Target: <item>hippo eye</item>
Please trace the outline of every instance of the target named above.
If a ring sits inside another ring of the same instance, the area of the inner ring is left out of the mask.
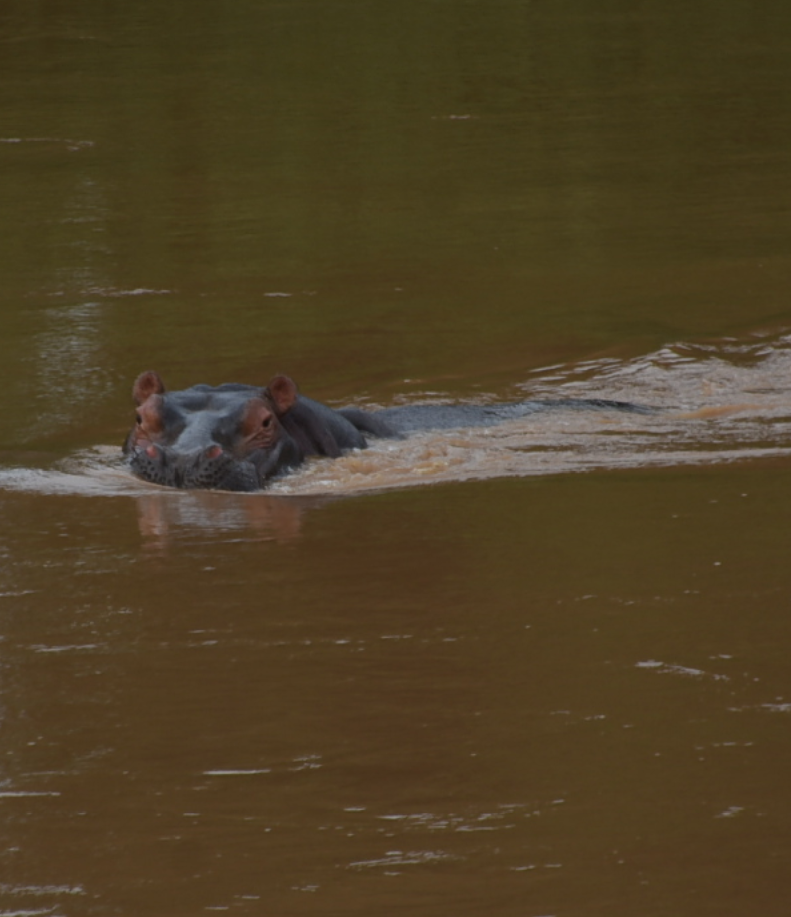
[[[272,421],[272,415],[268,415],[263,418],[261,426],[262,425],[263,428],[267,428],[271,425]]]
[[[135,417],[136,422],[138,425],[142,425],[143,421],[142,417],[138,412]]]

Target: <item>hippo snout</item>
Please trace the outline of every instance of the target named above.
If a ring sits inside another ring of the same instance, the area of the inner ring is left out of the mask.
[[[183,452],[156,444],[150,444],[142,448],[135,450],[130,459],[131,471],[143,479],[159,485],[187,489],[214,489],[241,492],[255,491],[261,486],[254,466],[250,462],[238,460],[216,444],[188,452]]]

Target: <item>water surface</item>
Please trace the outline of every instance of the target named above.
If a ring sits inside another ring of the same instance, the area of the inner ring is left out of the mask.
[[[571,2],[292,2],[68,4],[8,1],[0,11],[0,353],[4,399],[0,423],[0,910],[4,915],[393,914],[518,917],[787,914],[791,687],[788,675],[789,338],[787,215],[791,18],[787,4]],[[425,435],[310,465],[264,494],[176,493],[134,481],[120,459],[134,377],[152,367],[174,388],[293,375],[306,393],[334,405],[591,397],[629,399],[661,408],[654,415],[554,411],[490,430]]]

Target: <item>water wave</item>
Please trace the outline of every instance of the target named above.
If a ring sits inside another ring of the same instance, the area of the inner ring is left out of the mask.
[[[373,440],[368,450],[350,452],[340,458],[309,461],[301,470],[273,484],[267,493],[278,498],[339,496],[435,483],[582,472],[594,470],[709,464],[791,456],[791,411],[786,380],[791,379],[791,335],[764,337],[757,335],[743,341],[729,339],[713,343],[675,344],[631,360],[602,359],[548,367],[532,372],[530,379],[515,387],[516,398],[591,398],[634,401],[661,409],[657,413],[635,414],[600,409],[587,411],[560,409],[533,414],[494,427],[420,433],[403,440]],[[51,469],[21,467],[0,469],[0,489],[40,493],[141,497],[163,492],[162,488],[138,480],[127,470],[116,447],[98,447],[73,456]],[[235,495],[236,500],[249,500],[251,495]]]

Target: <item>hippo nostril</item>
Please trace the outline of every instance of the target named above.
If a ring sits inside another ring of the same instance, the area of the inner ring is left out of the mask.
[[[222,447],[216,444],[211,446],[205,450],[204,455],[206,459],[213,460],[218,458],[222,455],[223,451]]]

